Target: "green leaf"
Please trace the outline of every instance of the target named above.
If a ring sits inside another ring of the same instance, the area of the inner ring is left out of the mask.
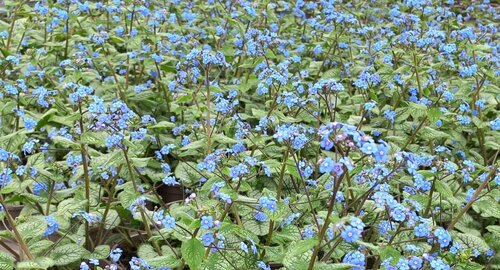
[[[436,181],[434,182],[436,191],[438,191],[445,199],[454,197],[453,196],[453,192],[449,185],[445,183],[442,181]]]
[[[36,241],[30,244],[29,246],[29,250],[34,254],[40,253],[41,252],[47,249],[53,245],[54,244],[52,241],[43,239],[43,240]]]
[[[151,130],[151,128],[154,129],[159,129],[174,128],[176,125],[173,123],[166,121],[161,121],[156,124],[150,127]]]
[[[390,246],[386,246],[386,247],[380,250],[380,254],[381,258],[382,261],[386,259],[391,258],[392,263],[395,263],[399,260],[400,256],[400,252]]]
[[[53,140],[56,144],[60,145],[65,148],[71,148],[76,149],[80,147],[78,143],[74,142],[73,141],[62,136],[55,136],[54,138],[53,136]]]
[[[11,255],[0,251],[0,269],[5,270],[14,269],[14,263],[15,259]]]
[[[108,245],[100,245],[96,247],[95,247],[94,251],[90,256],[90,258],[95,259],[105,259],[109,256],[110,252],[110,246]]]
[[[128,208],[135,200],[139,196],[133,191],[135,190],[127,188],[118,194],[118,197],[122,206],[125,208]]]
[[[19,269],[46,269],[50,267],[54,266],[54,262],[51,258],[45,257],[39,257],[34,260],[36,261],[30,261],[18,262],[16,266],[18,270]]]
[[[492,149],[500,149],[500,144],[499,144],[492,140],[486,140],[484,144],[487,148]]]
[[[433,129],[433,128],[426,126],[419,131],[419,135],[420,137],[425,139],[426,140],[441,139],[450,137],[451,136],[447,133]]]
[[[493,217],[499,219],[500,219],[500,206],[496,200],[488,198],[487,198],[480,201],[477,201],[472,204],[472,208],[477,212],[481,214],[481,216],[486,217]]]
[[[227,261],[224,257],[222,257],[220,253],[211,252],[207,260],[202,264],[201,269],[206,270],[211,270],[218,269],[222,270],[229,269],[234,269]],[[252,268],[248,268],[246,269],[250,269]]]
[[[351,264],[345,263],[336,263],[332,264],[325,265],[325,267],[321,269],[341,270],[344,270],[355,269],[359,268],[359,266]]]
[[[132,162],[135,167],[140,168],[146,167],[148,166],[148,162],[152,159],[150,158],[131,158]]]
[[[38,129],[44,126],[49,122],[53,115],[57,113],[57,109],[53,108],[50,108],[49,110],[45,112],[37,122],[35,129]]]
[[[243,220],[243,224],[244,228],[250,231],[256,235],[258,236],[262,236],[268,234],[269,226],[269,220],[267,220],[263,222],[256,221],[252,216],[251,218]]]
[[[472,248],[470,249],[477,248],[480,252],[484,252],[490,249],[490,248],[483,238],[472,235],[455,232],[452,232],[452,240],[457,242],[467,248]]]
[[[203,259],[205,251],[203,244],[197,239],[190,239],[190,240],[183,242],[181,246],[181,253],[184,260],[191,270],[198,270]]]
[[[42,219],[34,219],[27,222],[19,224],[17,228],[19,232],[25,240],[28,239],[37,237],[41,237],[46,227],[45,226],[46,223],[43,222]]]
[[[175,177],[179,179],[183,184],[188,185],[194,184],[198,183],[202,175],[197,172],[196,167],[197,169],[197,164],[193,162],[182,162],[177,165],[174,172],[175,176]]]
[[[312,248],[317,245],[318,240],[315,238],[311,238],[305,240],[297,241],[289,245],[289,247],[283,259],[284,266],[288,269],[307,269],[312,252]]]
[[[70,219],[74,213],[78,211],[79,210],[83,210],[85,206],[86,202],[82,200],[76,200],[72,198],[60,202],[57,208],[57,214],[66,218]]]
[[[94,145],[98,145],[99,146],[104,145],[105,138],[108,136],[104,133],[89,132],[91,131],[87,132],[84,132],[81,137],[81,143]]]
[[[206,147],[207,143],[205,138],[192,142],[181,148],[179,149],[184,151],[187,150],[198,149]]]
[[[16,265],[17,269],[48,269],[43,267],[36,262],[32,261],[25,261],[21,262],[18,262]]]
[[[83,258],[87,252],[84,248],[76,244],[68,244],[60,246],[59,246],[54,249],[50,254],[50,257],[54,260],[54,264],[57,266],[62,266],[77,262]]]
[[[150,265],[160,267],[160,266],[167,267],[176,267],[181,264],[181,260],[177,259],[174,254],[170,249],[166,249],[165,246],[162,248],[163,256],[160,256],[153,247],[152,245],[148,244],[142,244],[139,248],[138,253],[137,251],[138,256],[146,260]]]
[[[8,151],[16,151],[16,150],[21,144],[25,142],[27,138],[25,130],[21,130],[5,136],[0,136],[0,147],[3,148]]]
[[[425,115],[428,109],[426,108],[428,107],[422,104],[419,104],[411,102],[410,102],[408,107],[408,111],[413,118],[415,119]]]
[[[454,227],[464,233],[477,236],[481,236],[480,227],[479,223],[476,220],[466,213],[459,219],[459,220]]]
[[[499,234],[500,236],[500,226],[498,225],[489,225],[491,226],[487,226],[486,229],[490,232],[497,234]]]
[[[237,140],[231,138],[221,134],[215,134],[213,137],[214,141],[215,141],[222,144],[233,144],[237,143]]]
[[[2,188],[0,192],[3,194],[8,194],[13,192],[17,190],[19,186],[19,182],[17,181],[10,181],[9,183]]]
[[[182,262],[178,259],[172,256],[157,256],[157,257],[149,259],[147,259],[148,264],[158,267],[167,267],[174,268],[180,266]]]
[[[113,209],[110,209],[108,212],[105,222],[105,228],[106,230],[110,230],[115,228],[121,223],[121,219],[117,211]]]
[[[287,254],[290,254],[291,256],[295,256],[303,253],[309,251],[318,244],[318,240],[315,238],[308,238],[310,239],[302,240],[298,241],[294,243],[293,248],[292,246],[289,250],[288,248]]]
[[[137,250],[137,255],[141,258],[145,259],[154,257],[158,256],[158,254],[155,250],[152,245],[148,244],[142,244],[141,246],[140,244],[138,251]]]
[[[438,108],[431,108],[428,112],[428,117],[431,123],[433,124],[439,119],[442,114],[441,110]]]

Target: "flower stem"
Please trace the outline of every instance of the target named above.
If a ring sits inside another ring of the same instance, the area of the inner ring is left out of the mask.
[[[484,189],[495,174],[498,168],[498,165],[495,165],[490,171],[483,183],[481,184],[470,199],[468,203],[466,205],[459,213],[451,222],[448,226],[447,229],[449,231],[453,229],[456,224],[460,219],[469,209],[478,197],[482,190]]]
[[[5,217],[6,217],[9,224],[12,228],[12,230],[14,233],[16,239],[20,246],[22,250],[30,260],[34,260],[34,258],[21,235],[17,229],[16,226],[14,219],[13,219],[8,210],[4,201],[3,195],[0,192],[0,202],[3,207],[5,210]]]
[[[90,182],[86,150],[84,144],[80,142],[80,152],[82,157],[83,169],[84,178],[85,184],[85,198],[86,200],[85,211],[90,214]],[[90,229],[89,221],[85,220],[85,226],[86,248],[91,251],[90,233],[89,235]],[[83,120],[83,116],[81,103],[80,101],[78,107],[80,116],[79,123],[80,131],[82,135],[84,130]]]

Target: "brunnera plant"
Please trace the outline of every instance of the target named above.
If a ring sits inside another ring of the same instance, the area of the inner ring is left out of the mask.
[[[339,1],[103,0],[5,1],[0,6],[0,260],[1,269],[348,269],[500,269],[500,195],[499,142],[499,86],[498,5],[487,1],[435,1],[425,0]]]

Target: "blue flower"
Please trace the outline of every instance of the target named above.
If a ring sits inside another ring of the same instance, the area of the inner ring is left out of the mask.
[[[345,255],[342,261],[344,263],[345,263],[356,265],[361,267],[352,267],[351,270],[360,270],[365,269],[365,255],[358,251],[351,251]]]
[[[476,74],[478,67],[475,63],[474,65],[462,67],[459,71],[459,75],[462,77],[470,77]]]
[[[212,216],[202,216],[201,221],[201,228],[204,229],[210,229],[214,227],[214,224]]]
[[[388,155],[389,149],[387,145],[383,144],[378,144],[376,151],[373,153],[376,161],[379,162],[386,162],[388,159]]]
[[[181,184],[175,180],[177,179],[173,176],[165,176],[162,180],[163,183],[168,186],[176,186]]]
[[[190,145],[191,140],[189,136],[183,136],[181,143],[182,148],[183,147],[188,145],[189,143]]]
[[[350,221],[351,226],[352,226],[358,229],[359,230],[363,230],[365,226],[365,225],[362,220],[356,217],[352,217],[351,216]]]
[[[423,262],[423,260],[419,257],[415,256],[411,256],[408,262],[409,267],[414,270],[421,269]]]
[[[437,259],[433,259],[430,263],[431,268],[435,270],[451,270],[451,267],[440,258],[435,258]]]
[[[124,27],[122,26],[120,26],[115,29],[115,33],[119,36],[123,36],[123,35],[125,31]]]
[[[396,115],[396,112],[391,110],[387,110],[383,112],[385,118],[389,120],[392,124],[394,124]]]
[[[47,223],[47,227],[43,234],[44,237],[47,237],[55,233],[59,229],[59,225],[58,223],[52,215],[47,215],[49,216],[45,216],[45,220]]]
[[[266,214],[260,211],[258,211],[255,215],[255,219],[260,222],[262,222],[266,221],[268,217],[267,216]]]
[[[335,164],[333,160],[329,157],[326,157],[321,163],[319,167],[319,171],[322,173],[330,173],[333,171]]]
[[[90,270],[90,268],[87,263],[83,262],[81,262],[80,267],[79,269],[82,270]]]
[[[80,216],[84,219],[91,225],[101,221],[101,216],[90,213],[88,213],[81,210],[76,212],[71,216],[74,217]]]
[[[343,168],[343,164],[341,163],[334,163],[333,166],[333,170],[332,168],[333,173],[339,176],[344,173]]]
[[[263,270],[271,270],[270,266],[266,265],[263,261],[258,261],[257,264],[258,267]]]
[[[323,52],[323,49],[320,45],[316,45],[313,51],[315,56],[317,56]]]
[[[456,255],[458,253],[463,251],[464,249],[462,245],[456,242],[450,247],[450,253]]]
[[[109,255],[110,259],[114,262],[118,262],[123,252],[123,250],[119,248],[116,248],[112,250]]]
[[[108,136],[105,140],[105,146],[109,149],[116,147],[121,147],[122,145],[122,141],[124,137],[123,134],[119,133],[117,134],[113,134]]]
[[[248,168],[245,164],[239,163],[239,164],[230,168],[230,176],[233,178],[238,178],[249,172]]]
[[[360,150],[365,154],[370,155],[376,152],[378,147],[377,146],[375,143],[371,142],[365,142],[362,146]]]
[[[393,219],[394,220],[400,222],[404,221],[406,219],[407,209],[400,204],[396,204],[392,209],[391,208],[390,215]]]
[[[37,124],[37,121],[34,120],[30,118],[26,117],[22,118],[24,119],[25,127],[28,130],[33,130]]]
[[[449,246],[451,242],[451,235],[446,230],[441,227],[438,227],[438,228],[434,230],[434,235],[437,239],[440,246],[442,248]]]
[[[300,134],[296,136],[295,136],[292,143],[292,147],[296,150],[298,150],[302,149],[309,140],[309,138],[304,134]]]
[[[274,213],[277,209],[277,202],[276,198],[272,197],[260,197],[258,201],[259,205],[263,208],[269,210],[269,211]]]
[[[240,242],[240,251],[241,249],[244,253],[248,253],[248,247],[246,243],[242,242]]]
[[[210,246],[215,240],[212,233],[209,232],[202,235],[202,241],[204,246]]]
[[[429,231],[428,227],[424,224],[418,224],[414,229],[414,233],[416,237],[427,237],[429,235]]]
[[[48,191],[47,186],[47,184],[43,182],[35,182],[34,185],[33,192],[35,195],[39,195],[43,192]]]
[[[25,143],[24,143],[22,147],[22,152],[23,150],[24,155],[29,154],[31,154],[33,151],[33,149],[37,140],[30,140]]]
[[[151,266],[143,259],[135,257],[131,257],[133,258],[129,261],[129,262],[130,269],[133,270],[154,269],[155,268]]]
[[[334,145],[333,141],[330,140],[328,136],[323,136],[321,140],[320,145],[323,149],[327,150],[331,150],[332,149]]]
[[[361,237],[361,230],[360,230],[349,225],[345,227],[341,234],[341,236],[346,242],[351,243],[356,241],[360,239]]]
[[[496,131],[500,130],[500,118],[496,118],[496,119],[489,122],[491,129]]]
[[[175,228],[176,225],[175,218],[171,217],[170,215],[166,215],[164,219],[161,221],[163,226],[167,229],[171,229]]]

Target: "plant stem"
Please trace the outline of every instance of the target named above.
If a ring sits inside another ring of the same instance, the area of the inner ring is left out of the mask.
[[[209,72],[210,66],[206,66],[208,67],[205,70],[205,82],[207,94],[206,95],[206,104],[207,110],[206,121],[205,126],[206,124],[207,144],[207,155],[211,153],[211,128],[211,124],[210,99],[210,89]]]
[[[64,59],[67,59],[68,55],[69,42],[70,38],[69,31],[69,17],[70,11],[69,13],[70,7],[69,3],[68,3],[66,12],[68,17],[66,20],[65,25],[66,29],[66,33],[64,55]]]
[[[284,174],[289,154],[289,147],[287,144],[287,149],[285,153],[281,168],[280,173],[277,192],[277,197],[278,203],[281,199],[281,195],[283,187]],[[268,236],[267,237],[266,242],[266,246],[269,246],[272,240],[272,237],[274,229],[274,222],[272,219],[269,224]],[[261,254],[261,260],[265,255],[265,249]]]
[[[5,216],[13,231],[16,239],[18,242],[22,250],[30,260],[34,260],[34,256],[31,253],[24,240],[18,230],[17,230],[15,222],[8,210],[4,201],[3,195],[0,192],[0,202],[5,210]]]
[[[333,193],[330,199],[328,207],[327,215],[324,222],[318,235],[318,243],[314,249],[314,250],[309,262],[308,270],[312,270],[314,268],[315,262],[321,248],[321,244],[324,237],[329,226],[330,222],[330,217],[332,213],[336,198],[336,195],[341,183],[343,178],[347,173],[346,171],[339,179],[335,179],[334,182],[335,182],[334,187]]]
[[[85,198],[86,200],[85,211],[90,214],[90,182],[86,150],[84,144],[80,142],[80,152],[82,157],[83,169],[85,185]],[[89,232],[90,230],[90,226],[88,221],[85,221],[85,225],[86,249],[91,250],[90,236]],[[80,101],[78,107],[80,116],[79,123],[80,131],[82,135],[84,131],[83,116],[81,102]],[[80,139],[81,141],[81,136]]]
[[[482,190],[484,189],[495,174],[498,168],[498,165],[495,165],[490,171],[483,183],[481,184],[470,199],[468,203],[466,205],[452,221],[448,226],[447,229],[449,231],[453,229],[456,224],[460,219],[469,209],[478,197]]]
[[[115,193],[116,181],[121,170],[122,166],[120,165],[118,168],[117,172],[117,176],[112,179],[111,182],[111,187],[109,191],[108,198],[108,199],[103,216],[101,220],[101,223],[98,230],[97,235],[97,243],[99,244],[103,236],[105,225],[106,219],[108,214],[111,207]]]
[[[423,89],[422,89],[419,75],[418,68],[418,63],[415,51],[413,54],[414,68],[414,70],[416,77],[418,88],[419,99],[422,98],[423,94]]]
[[[401,150],[402,151],[406,150],[406,149],[410,143],[412,143],[420,129],[421,129],[423,125],[426,121],[428,117],[426,114],[422,120],[417,128],[412,134],[409,139],[408,139],[404,145]]]
[[[6,51],[8,54],[10,46],[12,39],[13,32],[17,18],[17,13],[20,8],[21,8],[24,3],[25,2],[21,2],[16,8],[14,11],[11,23],[10,25],[8,37],[6,47]]]
[[[128,151],[123,148],[122,149],[127,166],[135,193],[139,194],[135,180],[134,173],[128,155]],[[144,224],[146,232],[149,238],[151,238],[152,234],[152,233],[143,208],[140,208],[140,210],[141,218]],[[162,255],[162,252],[157,242],[153,241],[152,244],[156,251],[159,255]]]
[[[431,207],[433,194],[435,189],[435,183],[436,179],[434,179],[432,183],[431,190],[430,190],[428,202],[424,212],[424,216],[427,216],[429,212]]]

